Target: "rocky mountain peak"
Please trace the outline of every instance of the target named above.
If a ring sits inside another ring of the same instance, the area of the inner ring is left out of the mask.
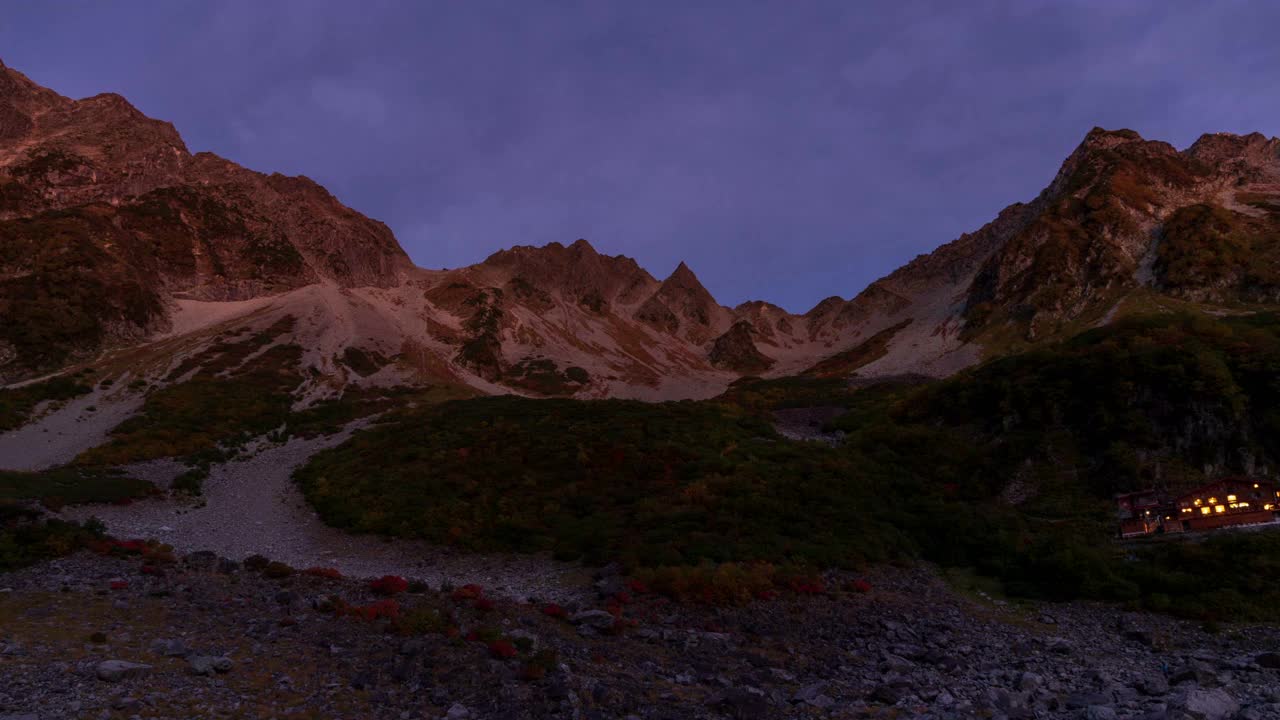
[[[506,280],[547,293],[557,293],[566,299],[598,312],[615,303],[629,304],[639,301],[641,294],[657,286],[658,282],[633,259],[622,255],[610,256],[600,254],[586,239],[579,239],[567,246],[555,241],[543,246],[517,246],[493,253],[481,264],[485,267],[498,270],[507,275]]]
[[[1269,138],[1257,132],[1244,135],[1238,135],[1230,133],[1214,133],[1202,135],[1183,153],[1188,157],[1216,167],[1223,166],[1234,166],[1236,170],[1251,171],[1272,177],[1280,176],[1280,138]]]
[[[675,288],[694,289],[703,289],[701,284],[696,275],[683,260],[664,281],[664,286]]]

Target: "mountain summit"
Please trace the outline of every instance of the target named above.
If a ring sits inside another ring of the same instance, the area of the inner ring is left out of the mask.
[[[1280,300],[1280,141],[1260,135],[1206,134],[1184,152],[1126,130],[1092,129],[1037,198],[1007,207],[995,220],[876,281],[850,300],[831,297],[800,316],[760,301],[722,307],[683,261],[661,282],[630,258],[600,254],[587,240],[499,251],[477,265],[445,271],[415,268],[386,226],[348,208],[309,178],[257,173],[210,153],[191,154],[171,124],[148,118],[117,94],[70,100],[0,64],[0,317],[0,380],[11,382],[67,368],[128,358],[133,372],[166,377],[234,328],[286,328],[276,341],[298,348],[308,397],[366,384],[456,383],[488,392],[660,399],[713,396],[742,374],[946,375],[983,360],[1142,309],[1189,303],[1237,308]]]

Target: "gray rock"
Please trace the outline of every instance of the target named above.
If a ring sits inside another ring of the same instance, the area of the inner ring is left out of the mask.
[[[1260,667],[1270,669],[1280,669],[1280,653],[1276,652],[1264,652],[1254,657],[1253,662]]]
[[[1199,685],[1203,687],[1216,687],[1219,683],[1217,675],[1208,664],[1202,661],[1194,660],[1192,662],[1172,674],[1169,679],[1171,685],[1180,685],[1189,683]]]
[[[1202,689],[1198,688],[1187,691],[1175,700],[1175,705],[1194,720],[1226,720],[1234,716],[1240,709],[1239,703],[1230,695],[1222,689]]]
[[[185,556],[184,563],[193,570],[203,572],[211,572],[217,569],[219,560],[218,556],[214,552],[208,551],[197,551]]]
[[[1108,706],[1095,705],[1087,708],[1085,715],[1086,720],[1116,720],[1117,714],[1115,710]]]
[[[0,720],[40,720],[38,713],[19,713],[17,714],[8,714],[0,715]]]
[[[459,703],[454,703],[449,709],[446,715],[447,720],[463,720],[470,717],[471,713],[467,708]]]
[[[519,629],[515,629],[506,634],[515,642],[522,639],[526,641],[530,652],[536,652],[540,646],[540,641],[537,635],[525,630]]]
[[[1033,692],[1041,687],[1043,683],[1042,678],[1037,674],[1029,672],[1024,672],[1018,677],[1017,687],[1020,691],[1029,692]]]
[[[708,704],[727,713],[732,717],[743,720],[766,717],[768,712],[768,702],[762,697],[745,689],[735,688],[728,688]]]
[[[881,684],[874,689],[868,696],[869,700],[886,705],[895,705],[906,697],[906,691],[899,686],[891,684]]]
[[[149,665],[119,660],[108,660],[98,663],[95,669],[95,673],[98,679],[109,682],[117,682],[125,679],[137,677],[147,674],[153,667]]]
[[[907,673],[915,669],[915,664],[905,658],[892,654],[886,654],[885,658],[880,665],[881,672],[892,672]]]
[[[1131,629],[1125,632],[1125,638],[1129,640],[1137,643],[1146,647],[1151,647],[1155,645],[1157,641],[1155,633],[1145,629]]]
[[[793,701],[820,708],[827,708],[834,705],[834,700],[822,692],[826,687],[826,682],[816,682],[805,686],[795,693]]]
[[[188,659],[188,663],[193,674],[204,676],[210,675],[214,673],[225,673],[230,671],[233,666],[233,661],[225,656],[193,656]]]
[[[176,639],[157,639],[151,643],[150,649],[152,653],[168,657],[184,657],[190,654],[190,651],[182,640]]]
[[[1143,694],[1149,696],[1161,696],[1169,693],[1169,683],[1163,675],[1151,673],[1143,676],[1133,683],[1133,687]]]
[[[576,613],[570,617],[570,621],[575,625],[592,627],[598,629],[605,629],[610,628],[614,625],[615,617],[611,614],[603,610],[597,610],[593,609]]]

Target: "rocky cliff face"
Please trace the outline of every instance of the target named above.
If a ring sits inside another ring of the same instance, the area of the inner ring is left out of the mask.
[[[1183,153],[1163,142],[1144,141],[1136,132],[1093,130],[1067,160],[1050,186],[1039,198],[1036,210],[984,263],[967,294],[964,316],[967,330],[974,337],[995,326],[1012,326],[1031,340],[1061,331],[1080,319],[1096,320],[1138,289],[1195,301],[1230,302],[1273,301],[1279,288],[1275,272],[1277,232],[1280,228],[1280,141],[1259,136],[1206,135]]]
[[[171,124],[145,117],[119,95],[105,94],[75,101],[38,86],[17,71],[0,66],[0,313],[7,319],[0,331],[0,375],[14,376],[55,366],[71,358],[89,356],[105,345],[134,341],[167,326],[167,305],[175,298],[242,300],[269,295],[323,281],[345,286],[394,286],[411,265],[387,227],[350,210],[309,179],[259,174],[207,153],[191,154]]]
[[[1273,303],[1280,299],[1280,143],[1262,136],[1206,135],[1184,152],[1128,131],[1092,130],[1036,199],[1012,205],[985,227],[918,257],[848,300],[833,296],[800,316],[760,301],[722,307],[683,262],[661,282],[630,258],[601,255],[586,241],[502,250],[477,265],[446,272],[415,269],[387,227],[346,207],[309,179],[260,174],[208,153],[191,154],[172,125],[145,117],[117,94],[71,101],[0,65],[0,315],[0,380],[15,380],[151,339],[159,333],[188,334],[245,314],[272,323],[286,313],[301,319],[291,340],[307,349],[307,365],[336,382],[406,382],[447,379],[492,392],[662,398],[712,396],[741,374],[787,375],[804,371],[867,376],[914,373],[938,376],[1135,310],[1166,302],[1225,304]],[[348,350],[384,359],[388,372],[346,373]]]

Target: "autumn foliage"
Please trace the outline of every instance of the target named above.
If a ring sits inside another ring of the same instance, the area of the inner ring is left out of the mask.
[[[370,583],[370,589],[377,594],[387,596],[392,596],[404,592],[408,589],[409,585],[408,581],[399,576],[387,575]]]

